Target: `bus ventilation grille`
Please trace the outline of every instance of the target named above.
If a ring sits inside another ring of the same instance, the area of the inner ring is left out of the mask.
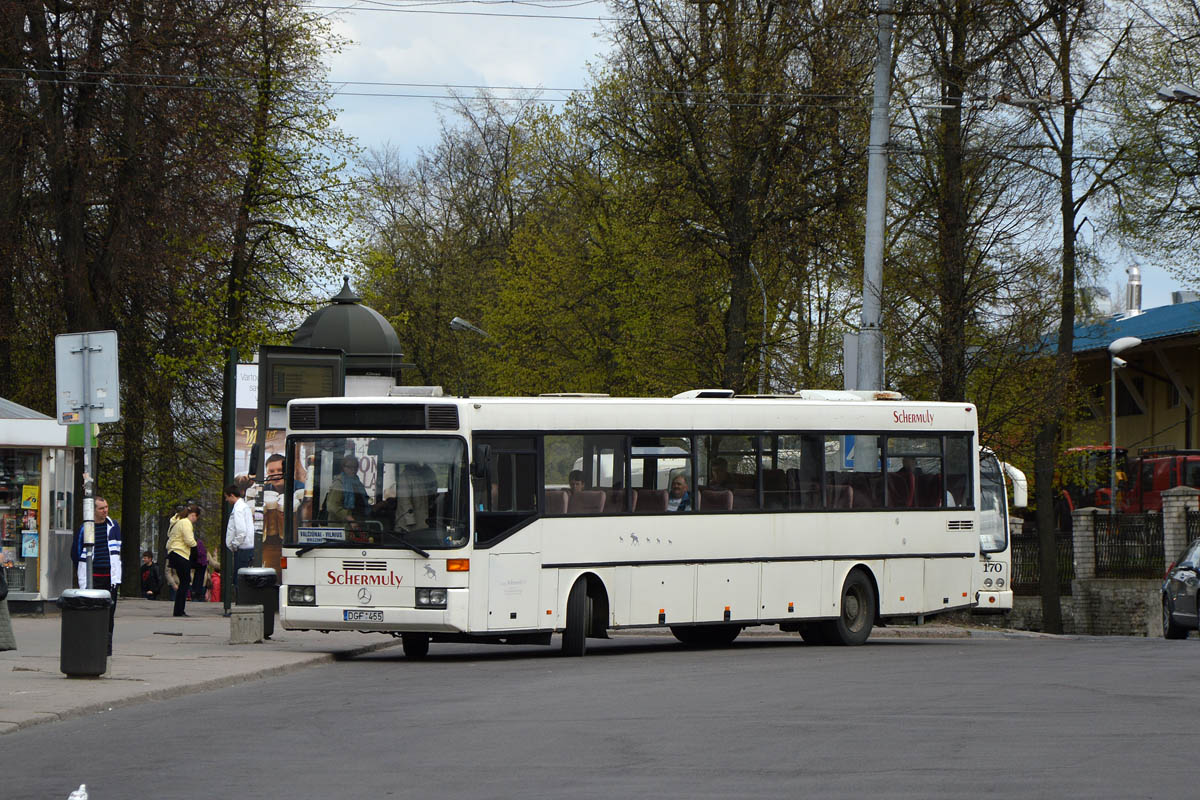
[[[318,428],[318,420],[317,407],[314,405],[299,405],[291,407],[289,420],[291,428],[299,430],[314,430]]]
[[[947,522],[947,529],[951,531],[968,531],[974,529],[974,524],[972,520],[951,520]]]
[[[385,571],[388,563],[384,560],[343,560],[342,564],[344,572],[365,571]]]
[[[455,430],[459,427],[457,407],[452,405],[429,405],[427,409],[427,429],[438,429]]]

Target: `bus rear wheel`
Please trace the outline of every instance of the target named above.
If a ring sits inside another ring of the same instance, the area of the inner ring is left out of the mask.
[[[565,625],[562,636],[562,655],[575,657],[582,656],[586,653],[588,629],[588,624],[590,616],[589,601],[585,579],[581,578],[573,585],[568,598]]]
[[[861,569],[854,569],[847,577],[842,589],[841,598],[841,611],[839,617],[827,624],[826,632],[832,644],[848,646],[862,644],[868,639],[873,627],[875,612],[875,594],[871,581]]]
[[[402,633],[401,640],[403,651],[406,657],[410,659],[419,659],[423,658],[428,654],[430,642],[430,638],[428,634],[418,633]]]
[[[741,625],[704,625],[702,626],[670,626],[670,631],[676,639],[687,646],[700,647],[720,647],[729,645],[735,640],[742,630]]]

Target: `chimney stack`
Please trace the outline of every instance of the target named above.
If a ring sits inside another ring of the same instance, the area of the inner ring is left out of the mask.
[[[1126,309],[1125,318],[1136,316],[1142,313],[1141,305],[1142,297],[1142,289],[1139,266],[1134,265],[1127,268],[1128,281],[1126,293]]]

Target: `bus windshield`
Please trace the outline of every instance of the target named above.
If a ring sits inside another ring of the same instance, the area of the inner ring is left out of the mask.
[[[996,456],[989,452],[980,452],[981,507],[980,512],[980,546],[982,552],[1001,552],[1007,548],[1008,524],[1007,497],[1003,475],[1000,464]]]
[[[289,458],[295,478],[292,508],[284,544],[291,546],[333,546],[340,543],[431,549],[458,548],[468,543],[468,476],[465,440],[455,437],[377,436],[300,438],[289,438]]]

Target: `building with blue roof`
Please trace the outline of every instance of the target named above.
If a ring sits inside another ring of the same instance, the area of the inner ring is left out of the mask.
[[[1196,403],[1197,389],[1200,384],[1200,301],[1193,300],[1142,311],[1134,306],[1133,311],[1094,323],[1075,326],[1073,349],[1079,376],[1083,385],[1092,387],[1090,402],[1093,421],[1088,437],[1096,444],[1109,443],[1112,375],[1109,344],[1126,337],[1135,337],[1142,342],[1119,353],[1126,366],[1115,369],[1117,418],[1116,445],[1127,448],[1131,458],[1144,449],[1189,449],[1197,447]],[[1177,300],[1195,297],[1189,293],[1174,293]]]

